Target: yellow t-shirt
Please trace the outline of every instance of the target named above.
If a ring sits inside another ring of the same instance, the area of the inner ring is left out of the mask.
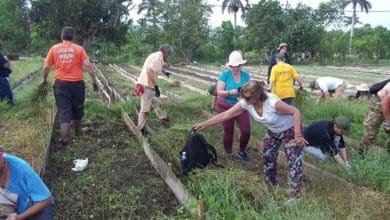
[[[282,99],[287,98],[294,98],[296,97],[295,90],[293,86],[293,80],[297,78],[298,74],[296,70],[290,65],[286,63],[279,63],[281,64],[276,64],[272,69],[270,79],[270,81],[274,81],[274,85],[272,89],[272,92]]]

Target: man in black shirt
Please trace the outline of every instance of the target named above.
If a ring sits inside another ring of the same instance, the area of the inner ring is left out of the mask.
[[[348,118],[344,116],[340,116],[332,120],[324,120],[315,122],[310,125],[305,129],[303,134],[304,138],[308,143],[308,147],[304,147],[304,151],[322,160],[326,160],[330,154],[340,165],[348,169],[352,168],[348,162],[347,158],[347,154],[343,137],[343,132],[348,131],[350,126],[350,122]]]
[[[288,48],[288,47],[287,43],[281,43],[277,49],[279,52],[279,54],[284,54],[283,61],[286,63],[291,64],[290,56],[289,56],[287,52]],[[276,54],[272,55],[269,61],[268,69],[267,74],[267,82],[269,85],[270,81],[270,77],[273,66],[275,66],[277,63],[276,58]]]

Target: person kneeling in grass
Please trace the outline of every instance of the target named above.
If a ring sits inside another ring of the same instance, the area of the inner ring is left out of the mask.
[[[339,116],[333,120],[323,120],[314,122],[304,129],[304,139],[308,142],[308,146],[304,148],[304,152],[308,153],[319,159],[324,160],[328,159],[330,154],[340,165],[349,170],[351,167],[347,159],[347,150],[346,150],[343,136],[343,132],[349,130],[350,125],[350,121],[347,117],[343,116]]]
[[[246,111],[252,116],[255,121],[264,125],[267,129],[264,141],[263,157],[264,177],[266,185],[276,185],[277,167],[277,161],[280,144],[284,143],[284,149],[287,158],[291,182],[290,184],[292,189],[291,193],[291,197],[286,204],[293,203],[300,197],[303,184],[303,173],[302,148],[305,144],[301,131],[301,122],[300,111],[296,108],[287,104],[279,99],[275,94],[265,92],[264,83],[257,81],[251,81],[243,87],[240,92],[242,99],[227,110],[203,122],[197,124],[193,127],[195,131],[200,131],[212,125],[218,124],[236,117]]]

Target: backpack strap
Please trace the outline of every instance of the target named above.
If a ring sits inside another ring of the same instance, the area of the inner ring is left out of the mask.
[[[216,150],[213,145],[209,144],[207,145],[208,147],[208,151],[211,152],[212,156],[212,157],[210,162],[215,166],[221,168],[225,168],[225,167],[217,163],[217,154]]]

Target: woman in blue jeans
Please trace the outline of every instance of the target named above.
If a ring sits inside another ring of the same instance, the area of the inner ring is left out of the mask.
[[[18,219],[48,220],[52,219],[52,212],[54,201],[52,196],[49,190],[42,180],[31,166],[25,160],[13,155],[5,153],[4,147],[0,145],[0,185],[1,189],[11,195],[10,198],[14,198],[15,201],[10,202],[14,204],[15,212],[8,214],[7,220]]]
[[[229,61],[226,65],[230,68],[222,71],[219,75],[217,85],[217,95],[218,97],[215,106],[215,110],[219,113],[227,111],[238,102],[240,88],[250,81],[249,73],[241,69],[241,65],[246,62],[238,51],[233,51],[229,57]],[[237,122],[240,132],[240,141],[239,151],[236,156],[245,161],[249,161],[249,158],[246,149],[250,136],[250,121],[248,112],[244,111],[241,114],[222,123],[224,132],[223,141],[224,148],[228,158],[233,158],[232,151],[234,128],[235,122]]]

